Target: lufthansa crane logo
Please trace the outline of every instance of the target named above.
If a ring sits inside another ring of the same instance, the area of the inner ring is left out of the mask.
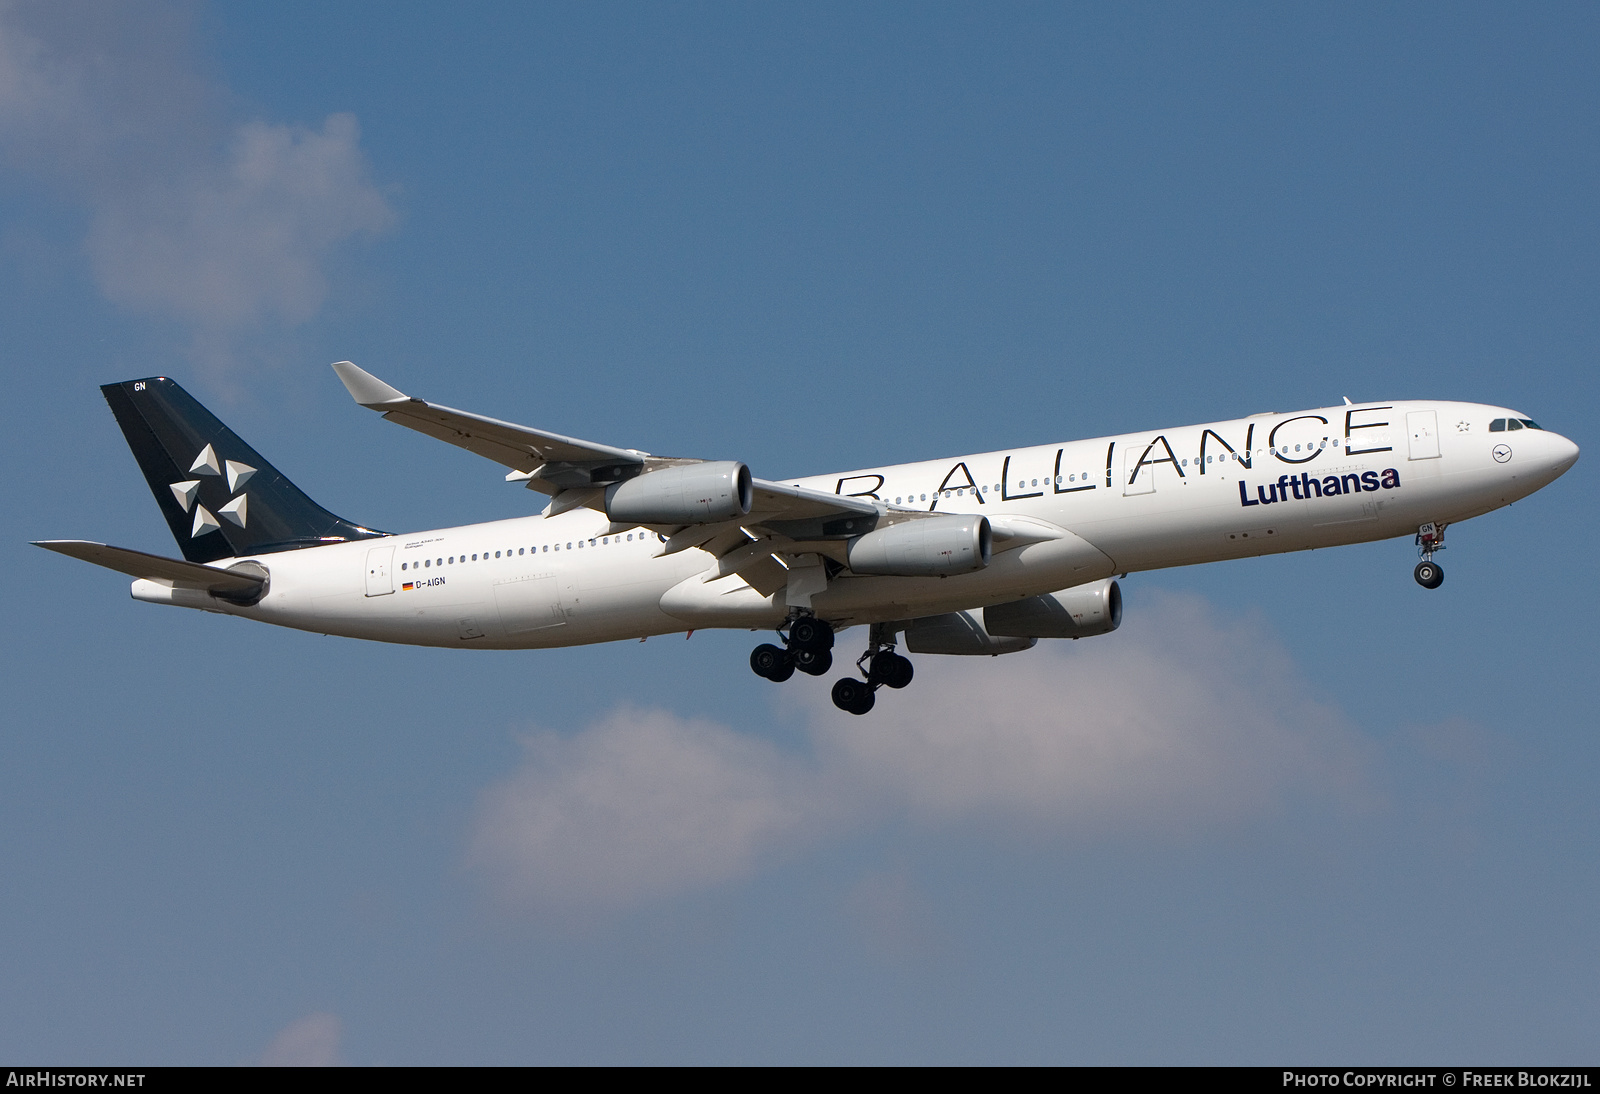
[[[226,478],[229,494],[235,495],[213,513],[197,501],[203,478],[195,478],[171,484],[170,489],[184,512],[193,514],[192,539],[221,529],[220,517],[242,529],[246,527],[248,516],[248,496],[241,490],[258,469],[241,462],[231,460],[219,461],[212,445],[207,443],[189,469],[191,475]]]
[[[1499,463],[1507,463],[1512,457],[1512,450],[1507,444],[1497,444],[1492,450],[1492,457]]]

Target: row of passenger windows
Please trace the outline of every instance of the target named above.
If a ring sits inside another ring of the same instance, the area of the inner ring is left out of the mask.
[[[1543,428],[1533,421],[1527,419],[1501,418],[1492,420],[1489,427],[1489,432],[1513,431],[1525,428],[1539,430]]]
[[[1059,486],[1091,481],[1090,472],[1055,476],[1054,485]],[[1318,450],[1330,444],[1329,438],[1323,438],[1320,444],[1307,443],[1294,445],[1292,451],[1297,452]],[[1232,459],[1241,463],[1243,458],[1237,453],[1231,452],[1221,456],[1209,455],[1203,459],[1206,464]],[[914,495],[894,498],[896,504],[911,503],[928,500],[928,494]],[[1016,490],[1022,490],[1039,487],[1040,479],[1017,480]],[[1265,449],[1267,453],[1278,455],[1288,455],[1292,449],[1287,445]],[[963,487],[953,490],[943,490],[943,497],[964,496],[967,488]],[[1199,466],[1203,462],[1198,457],[1192,461],[1186,458],[1180,461],[1182,467]],[[970,488],[976,492],[988,493],[992,488],[986,486]],[[992,489],[997,492],[1002,490],[1002,484],[995,484]],[[1048,476],[1043,480],[1046,487],[1052,484]],[[1339,439],[1335,438],[1331,442],[1337,448]]]
[[[402,572],[412,568],[430,568],[455,564],[490,560],[491,555],[486,552],[424,560],[417,562],[402,562]],[[646,539],[646,533],[640,532],[565,542],[565,550],[571,550],[604,545],[616,545],[634,541],[636,533],[640,543]],[[557,543],[524,548],[507,549],[493,552],[494,559],[515,557],[563,550],[563,544]]]
[[[1327,447],[1330,443],[1337,448],[1339,444],[1339,438],[1324,438],[1318,443],[1295,444],[1292,449],[1295,453],[1319,451]],[[1206,456],[1204,462],[1208,464],[1216,460],[1225,461],[1230,458],[1241,463],[1243,458],[1237,453],[1231,452],[1222,456]],[[1267,448],[1264,453],[1281,456],[1286,456],[1291,453],[1291,447],[1287,445]],[[1185,467],[1190,466],[1191,460],[1185,459],[1180,462]],[[1202,461],[1197,458],[1192,462],[1198,466]],[[1262,454],[1262,450],[1257,450],[1258,455]]]
[[[1085,472],[1080,475],[1055,476],[1055,485],[1061,485],[1081,481],[1088,482],[1091,474]],[[915,494],[894,498],[895,504],[913,503],[928,500],[928,494],[924,493],[919,496]],[[942,493],[945,498],[965,495],[967,487],[952,489],[945,489]],[[1030,479],[1017,481],[1016,489],[1022,490],[1030,488]],[[970,488],[975,494],[979,492],[988,493],[991,489],[988,485]],[[1031,487],[1038,487],[1040,480],[1036,478],[1031,480]],[[992,489],[997,492],[1002,491],[1002,484],[995,484]],[[1051,484],[1048,475],[1044,480],[1047,487]],[[940,491],[935,491],[935,498],[939,495]]]

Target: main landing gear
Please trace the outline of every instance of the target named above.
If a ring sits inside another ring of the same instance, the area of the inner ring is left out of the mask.
[[[797,670],[820,676],[831,668],[834,631],[830,624],[813,616],[797,616],[789,621],[787,635],[779,630],[785,646],[762,644],[751,653],[751,667],[756,674],[774,682],[786,681]],[[912,662],[894,651],[894,630],[880,625],[871,627],[868,650],[855,662],[864,679],[847,677],[836,682],[831,693],[834,704],[842,710],[857,715],[864,715],[874,707],[876,690],[880,687],[903,688],[911,682],[914,672]]]
[[[810,616],[800,616],[790,621],[787,636],[780,630],[785,645],[762,644],[752,652],[750,660],[752,670],[759,676],[774,682],[784,682],[798,670],[817,677],[831,670],[833,660],[834,630],[826,621]]]
[[[896,689],[904,688],[911,682],[914,672],[912,662],[890,648],[878,648],[876,636],[873,645],[858,659],[857,666],[864,676],[864,681],[847,677],[836,682],[831,693],[834,704],[842,710],[857,715],[863,715],[874,707],[876,689],[885,686]]]
[[[1431,590],[1438,588],[1444,580],[1444,572],[1438,564],[1432,561],[1433,553],[1444,548],[1443,539],[1446,525],[1430,523],[1421,525],[1416,536],[1416,541],[1422,561],[1415,567],[1414,576],[1419,585]]]

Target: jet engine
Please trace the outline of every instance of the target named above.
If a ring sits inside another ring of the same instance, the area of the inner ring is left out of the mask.
[[[950,514],[906,521],[849,540],[847,551],[849,569],[858,574],[892,576],[933,576],[965,573],[982,569],[990,561],[992,537],[989,521],[983,516]]]
[[[952,655],[986,655],[993,656],[1030,649],[1038,640],[1030,637],[997,637],[989,634],[975,612],[961,611],[912,620],[904,631],[906,648],[914,653]]]
[[[614,523],[656,525],[692,524],[739,518],[749,513],[753,499],[752,478],[747,466],[737,461],[717,461],[662,468],[607,487],[605,494],[605,512]]]
[[[1078,638],[1110,633],[1120,625],[1122,610],[1120,589],[1115,579],[1105,579],[1058,592],[985,608],[983,612],[984,627],[989,635],[1036,638]]]

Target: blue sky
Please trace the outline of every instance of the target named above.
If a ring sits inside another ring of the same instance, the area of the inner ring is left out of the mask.
[[[525,513],[539,501],[479,458],[390,426],[352,404],[326,364],[346,358],[425,398],[631,448],[744,461],[771,478],[1363,399],[1432,397],[1510,404],[1589,448],[1596,401],[1600,18],[1591,6],[721,6],[0,4],[0,342],[10,602],[0,754],[0,1058],[76,1063],[1003,1062],[1571,1062],[1592,1060],[1600,1007],[1600,824],[1588,461],[1526,502],[1451,529],[1444,588],[1419,590],[1407,541],[1132,576],[1118,633],[996,660],[920,659],[916,684],[859,721],[830,708],[824,679],[772,686],[747,671],[747,632],[510,655],[373,646],[131,602],[123,579],[26,546],[29,539],[75,536],[176,553],[96,386],[148,374],[173,375],[323,505],[356,521],[399,531]]]

